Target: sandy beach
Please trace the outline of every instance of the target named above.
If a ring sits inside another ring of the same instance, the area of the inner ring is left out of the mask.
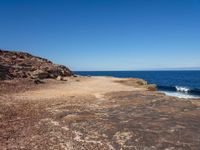
[[[23,80],[1,81],[0,94],[0,149],[4,150],[9,149],[53,149],[51,150],[60,149],[66,150],[97,149],[101,150],[116,149],[120,149],[141,150],[146,149],[151,150],[158,149],[173,150],[177,149],[186,150],[193,149],[197,150],[200,146],[200,130],[199,126],[200,122],[200,100],[189,100],[166,96],[155,91],[150,91],[148,86],[143,80],[130,78],[96,77],[67,77],[65,81],[59,81],[51,79],[45,79],[43,84],[36,85],[30,80]]]

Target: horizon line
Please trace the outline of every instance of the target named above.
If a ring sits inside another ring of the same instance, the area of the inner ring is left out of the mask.
[[[200,69],[143,69],[139,70],[74,70],[76,71],[71,70],[74,72],[107,72],[105,71],[113,72],[117,72],[122,71],[126,72],[131,71],[200,71]]]

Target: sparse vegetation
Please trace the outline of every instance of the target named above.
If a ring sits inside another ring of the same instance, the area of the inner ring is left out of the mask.
[[[157,88],[156,84],[149,84],[148,86],[147,84],[147,89],[150,91],[156,91],[157,89]]]

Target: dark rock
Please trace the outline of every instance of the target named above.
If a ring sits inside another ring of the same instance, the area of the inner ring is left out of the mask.
[[[36,84],[40,84],[44,83],[44,82],[38,79],[34,79],[34,83]]]

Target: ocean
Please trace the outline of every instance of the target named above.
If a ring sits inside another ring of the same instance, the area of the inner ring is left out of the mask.
[[[91,76],[110,76],[122,78],[141,78],[145,80],[150,84],[156,84],[157,86],[158,91],[161,92],[165,93],[166,95],[175,96],[181,98],[200,98],[200,71],[75,71],[77,72],[73,72],[78,75]]]

